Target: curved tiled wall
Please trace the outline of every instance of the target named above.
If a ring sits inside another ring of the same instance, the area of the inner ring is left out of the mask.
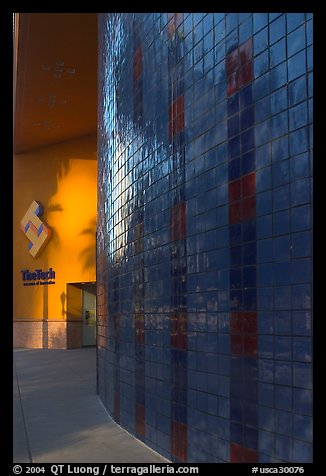
[[[170,460],[177,462],[307,462],[312,461],[311,274],[312,78],[312,14],[250,14],[114,13],[99,15],[99,127],[97,276],[98,288],[98,386],[101,399],[114,419],[123,427]]]

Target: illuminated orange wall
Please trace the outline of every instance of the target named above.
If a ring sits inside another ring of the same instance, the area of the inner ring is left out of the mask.
[[[66,283],[96,281],[95,255],[96,210],[97,192],[97,169],[96,136],[89,136],[79,139],[66,142],[15,156],[13,169],[14,183],[13,229],[14,249],[13,274],[13,310],[14,320],[31,319],[65,320],[67,306]],[[39,258],[35,259],[28,252],[28,240],[20,229],[20,221],[33,200],[39,201],[44,207],[44,219],[53,231],[53,237]],[[56,272],[55,285],[24,287],[22,283],[21,270],[26,269],[33,271],[39,268],[46,270],[50,267]]]

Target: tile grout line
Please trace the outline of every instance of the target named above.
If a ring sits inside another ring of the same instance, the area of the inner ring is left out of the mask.
[[[26,438],[28,455],[30,464],[31,463],[35,463],[34,462],[32,455],[29,436],[26,423],[24,411],[22,402],[20,385],[18,377],[16,362],[14,356],[13,359],[15,370],[17,384],[19,396],[20,405],[22,413],[23,424]]]

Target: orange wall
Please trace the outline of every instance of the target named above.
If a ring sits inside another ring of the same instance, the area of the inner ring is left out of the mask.
[[[89,136],[79,139],[66,142],[15,156],[13,170],[14,181],[13,234],[14,243],[13,280],[13,309],[14,319],[41,319],[66,320],[66,283],[96,281],[95,258],[96,254],[95,243],[97,187],[97,151],[96,136]],[[20,229],[20,221],[34,199],[44,206],[44,219],[53,231],[53,237],[41,255],[35,259],[28,252],[28,240]],[[21,274],[22,269],[34,270],[39,269],[47,270],[50,266],[56,272],[55,285],[41,286],[23,286]]]

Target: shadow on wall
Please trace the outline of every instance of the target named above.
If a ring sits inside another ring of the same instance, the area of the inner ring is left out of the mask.
[[[89,226],[81,231],[78,235],[85,235],[89,237],[89,245],[84,249],[80,252],[79,257],[83,264],[83,269],[86,270],[95,267],[96,263],[96,219],[90,220]]]

